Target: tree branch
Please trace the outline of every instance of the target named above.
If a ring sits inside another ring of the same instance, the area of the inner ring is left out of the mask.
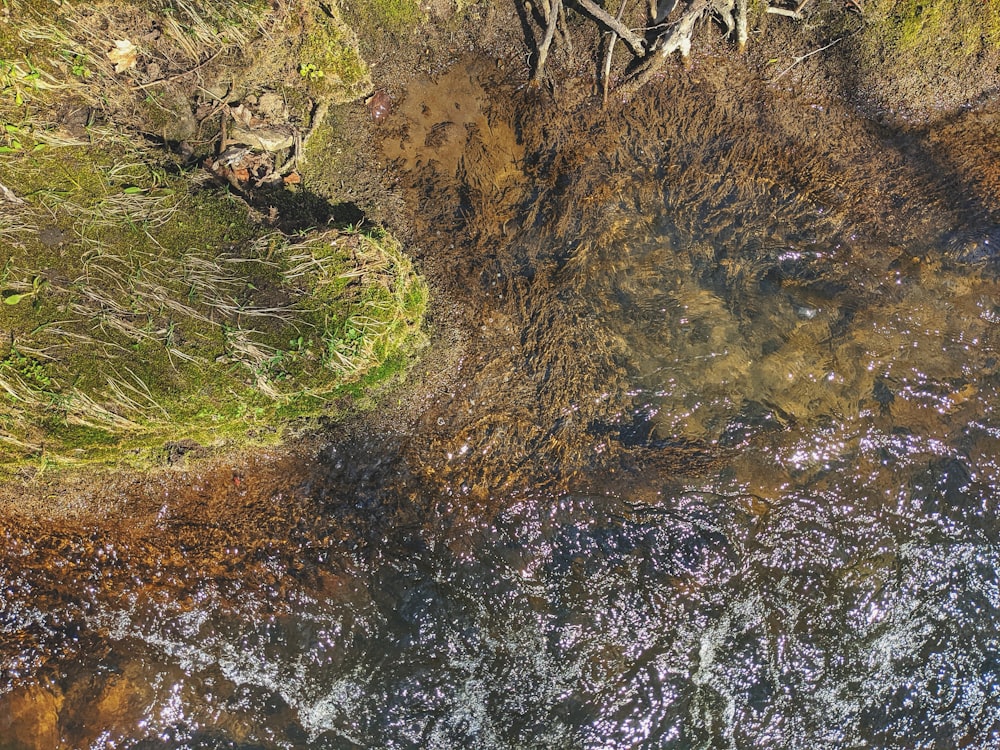
[[[637,57],[645,57],[647,52],[644,40],[633,32],[620,21],[611,16],[599,6],[591,0],[575,0],[576,4],[586,13],[610,30],[616,33],[630,48]]]
[[[541,80],[546,62],[550,46],[554,37],[560,13],[561,4],[561,0],[553,0],[548,17],[548,21],[545,34],[538,51],[538,60],[535,72],[531,80],[536,83]]]

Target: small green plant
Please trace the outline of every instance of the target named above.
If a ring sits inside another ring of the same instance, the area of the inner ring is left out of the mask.
[[[37,390],[46,391],[52,387],[53,383],[44,365],[35,359],[24,354],[13,346],[7,357],[0,361],[0,374],[13,373],[20,377],[29,387]]]
[[[46,146],[41,143],[31,143],[32,128],[27,125],[18,125],[11,123],[4,123],[0,136],[0,154],[10,154],[25,151],[30,145],[30,152],[42,151]]]
[[[59,54],[62,59],[70,68],[71,74],[78,78],[85,79],[92,74],[87,65],[87,58],[86,54],[81,53],[70,50],[62,50]]]
[[[324,71],[311,63],[305,63],[299,65],[299,75],[311,81],[318,81],[324,77]]]
[[[1,293],[3,304],[12,306],[16,305],[25,300],[37,300],[39,293],[48,283],[46,279],[37,275],[33,277],[31,284],[31,289],[27,291],[21,291],[17,289],[5,289]]]
[[[46,79],[41,70],[34,66],[26,56],[23,62],[0,59],[0,95],[12,96],[17,107],[23,105],[28,97],[28,91],[55,87],[52,83]]]

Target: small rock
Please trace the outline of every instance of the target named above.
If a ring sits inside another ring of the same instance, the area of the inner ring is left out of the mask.
[[[382,124],[392,112],[392,100],[388,93],[383,90],[378,90],[365,101],[368,108],[371,119],[377,124]]]
[[[258,101],[257,107],[259,112],[262,117],[273,122],[280,122],[288,120],[288,111],[283,97],[279,93],[267,91],[261,94]]]
[[[294,136],[288,129],[273,127],[275,128],[263,128],[250,130],[241,128],[233,128],[229,134],[229,141],[241,143],[252,148],[270,152],[276,152],[292,147],[294,143]]]

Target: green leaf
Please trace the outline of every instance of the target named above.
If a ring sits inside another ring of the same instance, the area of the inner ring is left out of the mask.
[[[131,186],[125,188],[123,192],[126,194],[136,194],[140,193],[145,192],[143,188],[136,186]]]
[[[5,124],[5,129],[7,133],[14,134],[21,132],[21,130],[18,126],[11,124]]]
[[[23,300],[32,296],[32,293],[28,292],[26,293],[15,293],[4,296],[3,303],[7,305],[15,305]]]

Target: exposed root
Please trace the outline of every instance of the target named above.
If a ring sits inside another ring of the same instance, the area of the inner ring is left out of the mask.
[[[548,10],[547,14],[547,25],[545,34],[538,50],[538,60],[535,72],[533,76],[533,82],[538,83],[542,78],[550,47],[555,35],[557,23],[560,17],[561,0],[553,0],[552,5]]]
[[[616,32],[612,31],[610,37],[602,69],[601,79],[602,91],[602,107],[607,107],[608,93],[610,83],[610,77],[613,54],[618,35]],[[627,4],[627,0],[622,0],[616,19],[620,22]]]
[[[646,45],[643,39],[633,32],[619,20],[611,16],[591,0],[576,0],[577,5],[588,15],[592,17],[599,23],[617,34],[630,48],[635,56],[640,58],[646,55]]]
[[[613,56],[616,43],[620,39],[627,45],[638,65],[618,86],[622,101],[630,99],[635,92],[660,72],[669,57],[678,51],[684,59],[688,57],[698,21],[710,14],[725,26],[727,35],[735,40],[741,52],[748,40],[748,0],[688,0],[677,14],[678,0],[651,0],[640,12],[646,14],[645,18],[631,20],[640,22],[639,32],[646,32],[645,37],[632,28],[623,18],[626,5],[624,0],[616,16],[611,15],[593,0],[572,0],[573,7],[610,33],[600,72],[602,103],[606,106],[611,86]],[[535,84],[541,80],[553,41],[558,31],[559,20],[565,18],[565,9],[562,0],[552,0],[551,5],[544,0],[539,5],[546,24],[545,32],[538,48],[538,62],[532,79]],[[810,0],[803,0],[797,8],[804,6]]]
[[[662,69],[670,55],[679,51],[684,58],[689,57],[692,37],[697,22],[711,10],[712,6],[709,0],[695,0],[688,5],[679,21],[658,38],[653,50],[644,63],[637,69],[635,73],[623,82],[617,89],[623,100],[629,99]]]

